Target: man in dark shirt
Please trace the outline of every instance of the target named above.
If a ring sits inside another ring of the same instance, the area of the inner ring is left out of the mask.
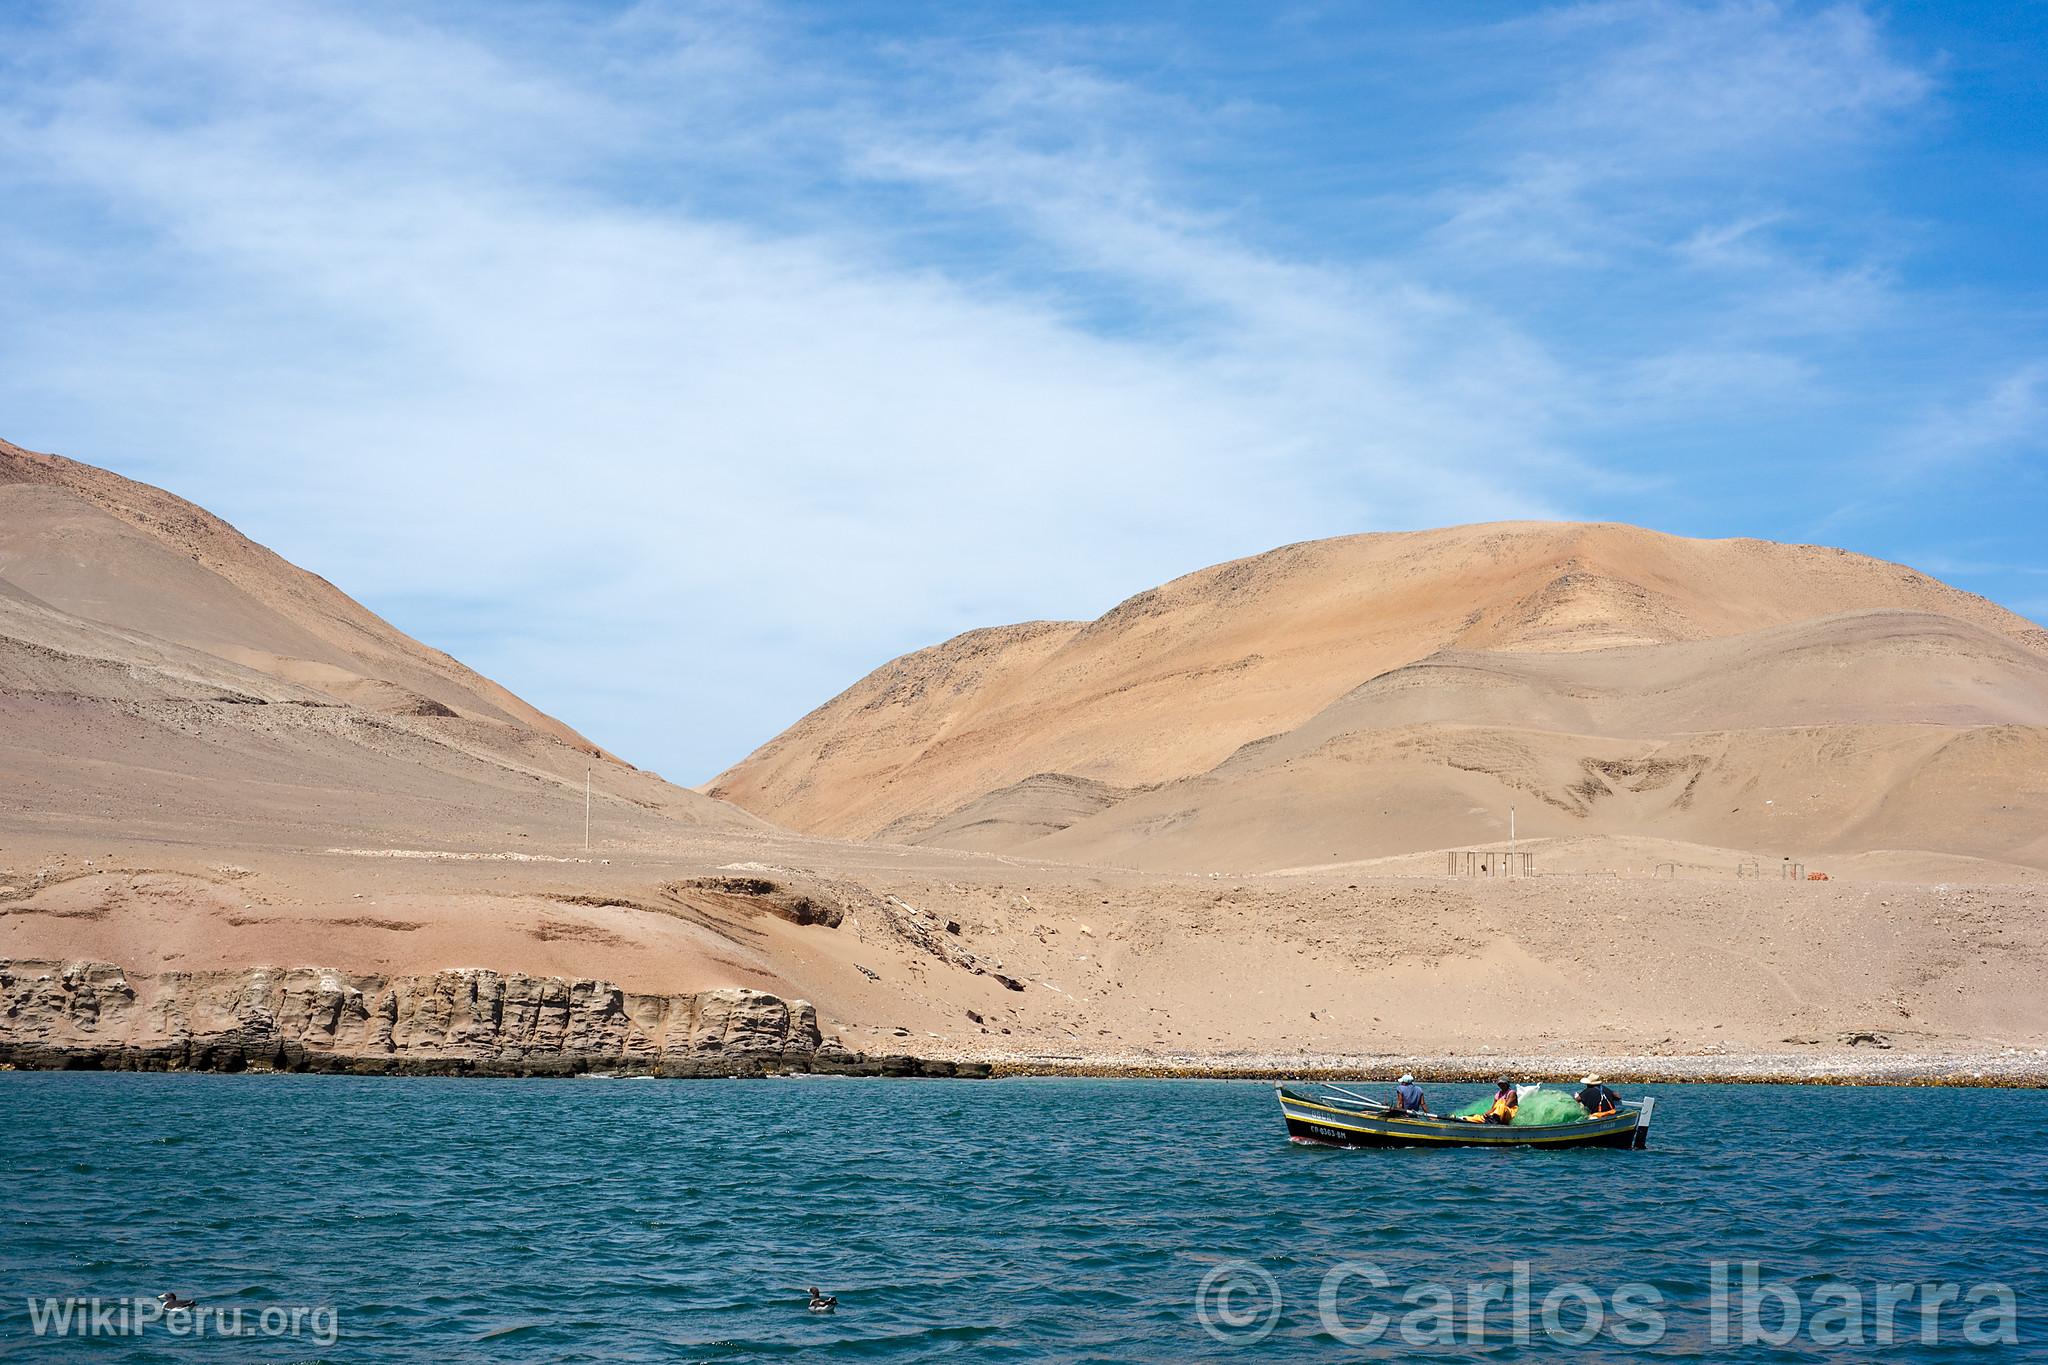
[[[1582,1078],[1582,1088],[1575,1097],[1590,1116],[1601,1117],[1617,1111],[1620,1101],[1618,1094],[1606,1086],[1598,1074],[1592,1074]]]
[[[1427,1108],[1425,1096],[1412,1074],[1404,1073],[1399,1079],[1391,1108],[1398,1114],[1417,1114],[1425,1112]]]

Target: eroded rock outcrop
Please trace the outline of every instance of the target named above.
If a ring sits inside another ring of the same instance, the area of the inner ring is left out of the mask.
[[[377,1073],[538,1075],[609,1071],[677,1076],[729,1076],[781,1071],[828,1071],[903,1074],[905,1059],[866,1060],[822,1033],[813,1005],[743,988],[661,996],[626,991],[610,983],[460,968],[419,976],[354,975],[323,968],[266,968],[140,976],[102,962],[0,961],[0,1064],[40,1068],[243,1070],[251,1067]]]

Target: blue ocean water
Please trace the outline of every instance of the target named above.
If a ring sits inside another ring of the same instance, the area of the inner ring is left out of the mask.
[[[2010,1359],[2041,1353],[2048,1181],[2041,1092],[1664,1085],[1649,1151],[1344,1151],[1289,1145],[1267,1084],[1145,1081],[511,1081],[67,1073],[0,1075],[0,1164],[8,1183],[0,1239],[0,1354],[23,1359],[157,1361],[674,1361],[833,1360],[1624,1359],[1701,1354],[1776,1361]],[[35,1336],[28,1300],[150,1297],[163,1289],[199,1300],[206,1338],[138,1318],[129,1336]],[[1936,1307],[1930,1345],[1918,1302],[1892,1313],[1893,1346],[1876,1345],[1878,1285],[2007,1285],[2017,1309],[2018,1348],[1966,1341],[1964,1303]],[[325,1309],[331,1330],[262,1335],[262,1310]],[[1742,1341],[1750,1321],[1775,1334],[1788,1322],[1775,1290],[1799,1309],[1801,1328],[1781,1345]],[[1724,1346],[1714,1339],[1714,1262],[1732,1265]],[[1864,1345],[1845,1344],[1841,1288],[1859,1292]],[[1742,1261],[1753,1261],[1760,1315],[1741,1314]],[[836,1314],[806,1313],[805,1286],[838,1295]],[[1484,1088],[1431,1087],[1438,1109]],[[238,1306],[247,1336],[216,1335]],[[1436,1287],[1459,1301],[1447,1320]]]

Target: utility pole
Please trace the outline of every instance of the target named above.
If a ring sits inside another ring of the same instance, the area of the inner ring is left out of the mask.
[[[583,852],[587,858],[590,850],[591,789],[591,768],[587,761],[586,766],[586,805],[584,827]]]
[[[1518,869],[1516,855],[1516,841],[1515,806],[1511,801],[1510,808],[1510,852],[1509,875],[1517,875]]]

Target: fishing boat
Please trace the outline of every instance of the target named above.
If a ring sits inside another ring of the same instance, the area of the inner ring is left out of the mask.
[[[1356,1148],[1415,1146],[1503,1146],[1645,1148],[1655,1104],[1654,1097],[1625,1104],[1613,1114],[1551,1124],[1491,1124],[1444,1115],[1403,1113],[1341,1088],[1326,1086],[1312,1089],[1276,1085],[1276,1093],[1291,1140],[1301,1143]]]

